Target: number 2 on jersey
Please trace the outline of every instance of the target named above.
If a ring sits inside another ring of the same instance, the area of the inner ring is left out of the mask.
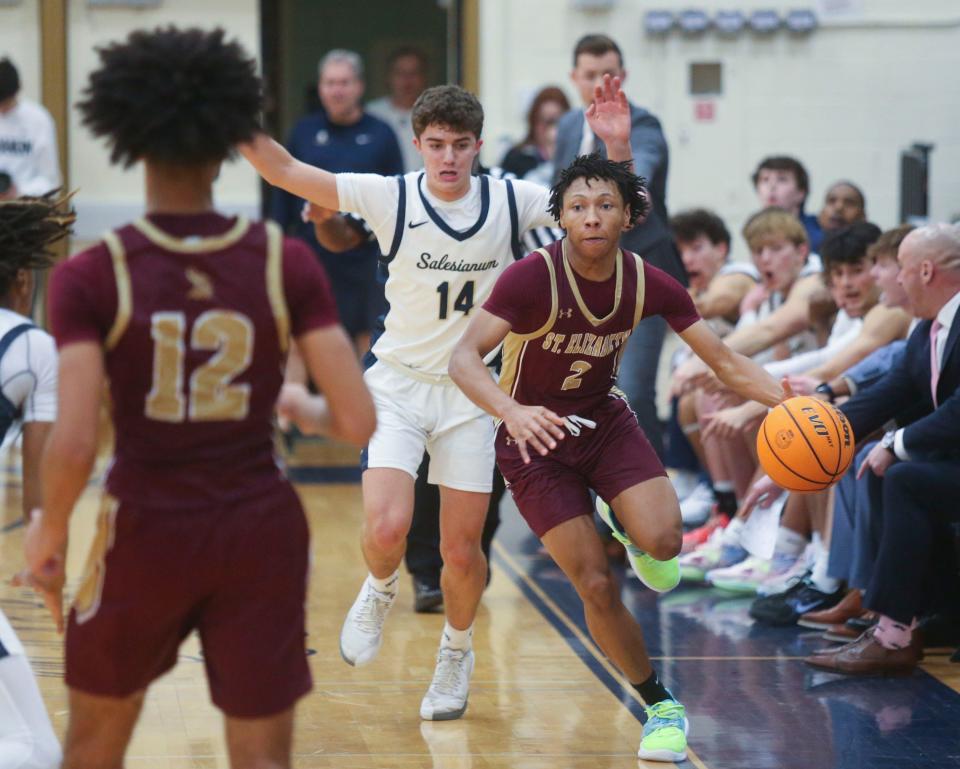
[[[183,312],[157,312],[151,316],[151,334],[154,344],[152,389],[146,398],[145,411],[147,417],[158,421],[173,422],[194,421],[244,420],[249,410],[250,384],[231,384],[249,366],[252,357],[254,330],[251,321],[244,315],[232,311],[210,310],[199,316],[193,326],[190,341],[192,349],[213,351],[211,358],[194,371],[189,381],[189,410],[184,396],[186,317]]]
[[[468,281],[458,295],[454,301],[453,310],[461,312],[468,315],[474,303],[473,295],[474,291],[474,281]],[[443,282],[436,289],[440,296],[439,301],[439,319],[443,320],[448,317],[449,301],[449,282]]]

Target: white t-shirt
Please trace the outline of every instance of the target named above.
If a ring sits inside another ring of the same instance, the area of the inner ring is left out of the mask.
[[[787,359],[766,363],[765,368],[775,379],[786,375],[803,373],[820,365],[830,359],[852,343],[861,332],[863,325],[863,318],[852,318],[842,309],[838,312],[826,344],[822,347],[797,354]]]
[[[57,354],[54,340],[49,334],[37,327],[26,331],[17,337],[0,360],[0,389],[5,397],[22,410],[23,422],[54,422],[57,409]],[[28,318],[6,309],[0,309],[0,338],[16,326],[30,322]]]
[[[399,179],[372,174],[337,174],[340,209],[361,215],[376,237],[389,269],[385,292],[390,308],[385,321],[385,331],[372,349],[376,357],[428,381],[445,379],[451,350],[465,330],[472,309],[483,304],[503,270],[524,253],[518,241],[524,231],[554,223],[547,209],[549,191],[537,185],[520,180],[505,181],[486,176],[472,178],[469,192],[457,201],[442,201],[430,193],[421,172],[413,172]],[[512,188],[514,205],[509,201]],[[403,192],[401,220],[401,188]]]
[[[395,132],[403,157],[405,171],[410,172],[423,168],[422,156],[413,144],[414,134],[411,118],[412,110],[408,110],[397,107],[387,95],[370,102],[365,106],[365,110],[388,124]]]
[[[54,122],[45,107],[20,97],[14,107],[6,113],[0,113],[0,170],[10,175],[19,194],[35,196],[44,194],[62,185],[60,171]]]

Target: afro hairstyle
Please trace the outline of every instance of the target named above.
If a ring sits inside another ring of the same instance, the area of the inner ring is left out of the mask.
[[[129,167],[141,159],[167,165],[191,166],[220,162],[231,155],[236,144],[250,140],[258,130],[263,88],[255,64],[238,42],[226,40],[224,30],[181,29],[170,27],[133,31],[125,40],[99,48],[100,66],[93,72],[78,107],[84,123],[95,136],[107,138],[111,162]]]

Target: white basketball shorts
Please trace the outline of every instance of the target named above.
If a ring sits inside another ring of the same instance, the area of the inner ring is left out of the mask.
[[[379,360],[365,372],[364,379],[373,397],[377,415],[377,428],[367,447],[367,468],[390,468],[402,470],[416,478],[425,448],[430,456],[429,483],[459,490],[486,493],[491,492],[494,463],[494,424],[492,418],[467,398],[453,382],[429,383],[416,379]]]

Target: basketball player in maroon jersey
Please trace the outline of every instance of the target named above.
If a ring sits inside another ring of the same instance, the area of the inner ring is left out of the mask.
[[[454,350],[449,375],[470,398],[500,421],[496,436],[497,462],[525,519],[573,584],[584,603],[586,622],[595,641],[639,691],[649,713],[638,754],[644,759],[677,761],[685,759],[687,723],[684,708],[659,681],[648,657],[641,628],[622,603],[591,516],[590,488],[610,503],[615,516],[606,507],[605,520],[630,546],[633,566],[646,584],[660,591],[675,587],[679,576],[675,558],[681,547],[681,517],[676,494],[629,406],[613,386],[623,345],[640,319],[659,313],[732,391],[772,406],[784,398],[783,389],[757,364],[729,350],[698,315],[687,291],[671,277],[617,246],[621,232],[634,224],[647,208],[643,182],[626,165],[592,156],[579,157],[562,173],[551,194],[551,211],[567,234],[565,239],[532,253],[508,268]],[[504,342],[499,388],[483,364],[483,356]]]
[[[293,338],[326,400],[295,401],[285,415],[297,421],[301,405],[311,408],[311,424],[359,446],[367,442],[375,426],[374,410],[349,341],[339,324],[326,277],[305,245],[285,240],[277,227],[222,215],[214,209],[212,186],[223,160],[255,133],[262,100],[255,62],[222,32],[168,28],[136,33],[103,49],[79,109],[91,132],[108,140],[114,162],[145,164],[146,215],[61,265],[53,276],[50,299],[53,331],[60,349],[59,415],[46,448],[43,467],[43,510],[36,512],[26,534],[27,578],[48,598],[60,598],[70,512],[88,480],[95,456],[102,385],[109,381],[116,441],[94,544],[67,626],[66,674],[71,714],[65,748],[65,767],[120,767],[149,684],[176,664],[180,643],[195,629],[200,636],[212,700],[225,714],[227,744],[232,767],[289,767],[294,703],[312,687],[304,645],[309,533],[300,503],[273,456],[273,420],[286,354]]]

